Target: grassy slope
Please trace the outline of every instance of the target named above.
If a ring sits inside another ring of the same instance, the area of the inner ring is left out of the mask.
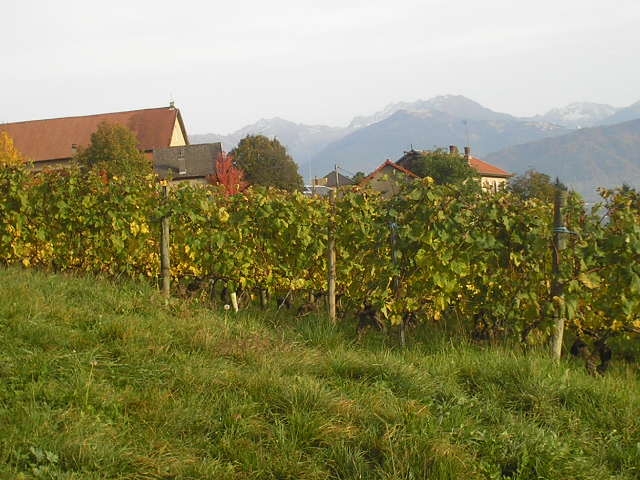
[[[177,301],[166,307],[150,288],[131,283],[121,285],[9,269],[0,272],[0,478],[467,478],[631,479],[640,476],[640,385],[633,367],[620,367],[605,379],[589,378],[577,363],[567,362],[557,366],[543,357],[475,347],[436,336],[402,351],[385,346],[382,338],[369,337],[367,345],[352,345],[353,328],[332,328],[320,319],[309,318],[298,322],[269,313],[228,316]]]

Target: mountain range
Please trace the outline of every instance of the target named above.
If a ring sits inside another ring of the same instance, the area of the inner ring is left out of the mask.
[[[509,147],[486,156],[485,160],[500,166],[509,171],[522,172],[523,168],[531,168],[562,180],[570,188],[581,193],[588,202],[598,200],[597,188],[601,187],[610,188],[627,184],[636,187],[640,186],[640,119],[611,125],[580,129],[565,135]]]
[[[594,197],[594,186],[614,186],[624,181],[640,186],[640,159],[635,152],[640,152],[640,122],[631,121],[640,118],[640,101],[625,108],[587,102],[571,104],[534,117],[518,117],[491,110],[461,95],[443,95],[426,100],[394,103],[369,116],[357,116],[345,127],[299,124],[278,118],[258,121],[229,135],[206,134],[190,136],[191,143],[222,142],[225,150],[231,150],[245,135],[260,134],[277,139],[285,145],[305,177],[323,176],[337,165],[346,173],[370,172],[388,158],[397,159],[408,149],[445,148],[449,145],[471,146],[474,154],[514,173],[521,173],[531,168],[560,178],[587,197]]]

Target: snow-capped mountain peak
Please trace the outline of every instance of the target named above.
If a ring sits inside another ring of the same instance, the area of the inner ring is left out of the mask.
[[[412,102],[398,102],[387,105],[384,109],[369,116],[362,116],[354,117],[348,128],[353,130],[365,127],[384,120],[401,110],[412,113],[420,113],[437,111],[443,113],[459,118],[470,120],[499,120],[514,119],[509,115],[496,112],[484,107],[478,103],[461,95],[439,95],[426,100],[419,100]]]
[[[590,127],[599,124],[605,119],[617,112],[618,108],[609,105],[587,102],[574,102],[564,107],[556,108],[551,110],[545,114],[535,118],[571,128],[575,128]]]

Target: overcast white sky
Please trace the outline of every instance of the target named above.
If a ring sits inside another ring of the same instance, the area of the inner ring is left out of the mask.
[[[299,123],[346,125],[353,116],[371,114],[391,102],[424,99],[440,94],[462,94],[494,110],[519,115],[532,115],[579,100],[625,106],[640,100],[640,2],[636,0],[393,0],[329,0],[213,1],[111,0],[97,3],[89,0],[3,0],[0,6],[0,41],[3,47],[0,75],[0,123],[164,106],[172,96],[182,112],[189,133],[229,133],[258,119],[278,116]]]

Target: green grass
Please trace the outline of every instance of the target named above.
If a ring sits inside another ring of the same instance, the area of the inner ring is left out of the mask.
[[[406,479],[631,479],[640,478],[640,392],[637,366],[619,362],[607,378],[590,378],[579,363],[567,360],[557,365],[540,353],[521,354],[507,349],[479,347],[431,328],[414,334],[410,347],[401,351],[392,338],[373,333],[358,345],[353,324],[333,327],[322,317],[297,320],[276,312],[223,313],[177,299],[166,305],[150,287],[135,283],[117,283],[12,269],[0,271],[0,478],[100,479],[104,478],[309,479],[339,478]]]

